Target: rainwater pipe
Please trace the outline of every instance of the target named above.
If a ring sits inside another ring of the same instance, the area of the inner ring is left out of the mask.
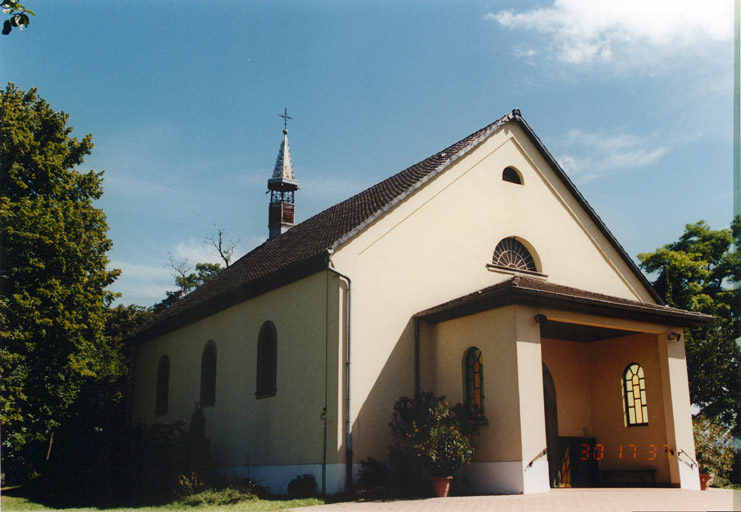
[[[347,285],[347,327],[346,344],[347,348],[346,353],[345,369],[346,375],[346,421],[346,478],[345,487],[348,492],[352,486],[353,468],[352,455],[353,457],[352,442],[351,400],[351,298],[351,280],[349,276],[343,274],[331,267],[331,260],[327,268],[328,271],[332,272],[345,281]]]

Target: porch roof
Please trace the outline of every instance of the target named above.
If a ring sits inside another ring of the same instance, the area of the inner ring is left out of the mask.
[[[505,281],[417,313],[414,317],[423,319],[429,323],[435,323],[513,304],[547,307],[590,314],[683,327],[693,327],[711,322],[715,318],[705,314],[678,309],[667,306],[640,302],[596,293],[551,283],[541,279],[518,275]]]

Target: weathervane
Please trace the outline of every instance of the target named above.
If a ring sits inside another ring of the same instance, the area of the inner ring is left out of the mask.
[[[284,132],[287,132],[287,124],[288,120],[294,119],[292,117],[288,116],[287,112],[287,108],[284,108],[284,112],[283,114],[279,114],[279,118],[280,117],[284,119]]]

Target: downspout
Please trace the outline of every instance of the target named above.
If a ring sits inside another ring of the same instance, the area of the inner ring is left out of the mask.
[[[331,267],[331,259],[328,263],[327,270],[333,272],[347,283],[347,337],[346,345],[347,345],[345,366],[346,376],[346,415],[346,480],[345,487],[348,492],[352,486],[353,470],[352,455],[353,457],[352,442],[351,400],[351,299],[351,281],[350,277],[343,274]]]
[[[415,398],[420,395],[420,334],[419,325],[420,319],[415,316],[414,319],[414,378],[415,394]]]

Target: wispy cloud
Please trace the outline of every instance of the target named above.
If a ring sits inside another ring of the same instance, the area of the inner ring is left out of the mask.
[[[570,130],[560,144],[562,148],[562,153],[557,159],[566,172],[580,185],[598,178],[610,172],[634,169],[651,165],[659,161],[669,150],[669,146],[657,144],[659,138],[657,134],[642,137],[637,135],[621,133],[616,134],[596,133],[586,133],[581,130]]]
[[[733,2],[717,0],[700,1],[696,0],[555,0],[552,6],[517,12],[510,10],[488,13],[484,17],[510,29],[533,30],[549,38],[543,52],[567,64],[607,63],[625,66],[639,66],[650,60],[675,55],[700,52],[706,44],[729,42],[733,36]],[[536,49],[523,50],[519,48],[514,52],[519,56],[532,57]]]

